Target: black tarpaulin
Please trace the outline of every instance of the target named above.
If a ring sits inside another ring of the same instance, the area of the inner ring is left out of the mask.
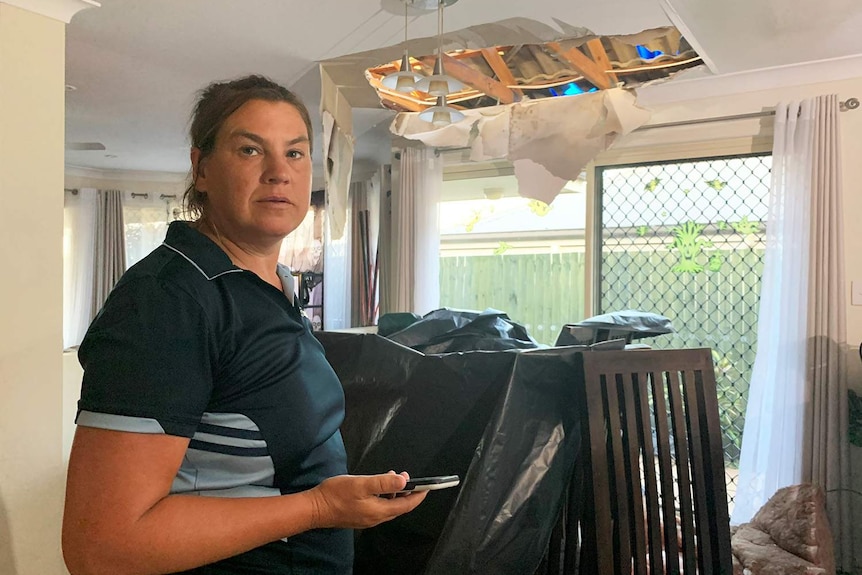
[[[456,474],[463,478],[459,487],[430,493],[416,510],[389,523],[357,533],[355,574],[444,575],[459,574],[532,574],[540,564],[575,466],[580,443],[576,372],[581,349],[563,348],[523,351],[478,351],[425,355],[374,334],[318,333],[329,360],[345,387],[346,417],[342,427],[351,474],[407,470],[413,476]]]
[[[460,351],[474,351],[478,350],[497,351],[512,349],[532,349],[540,347],[523,326],[511,320],[505,312],[489,308],[481,312],[477,311],[442,308],[429,313],[397,332],[385,336],[391,340],[426,354],[439,354]]]

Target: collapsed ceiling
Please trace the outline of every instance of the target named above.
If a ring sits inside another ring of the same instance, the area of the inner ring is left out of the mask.
[[[404,93],[384,87],[383,78],[399,70],[398,52],[404,45],[344,57],[321,64],[325,175],[335,237],[339,236],[343,226],[354,151],[352,109],[369,105],[368,91],[376,97],[377,105],[399,112],[389,130],[403,142],[411,140],[437,148],[469,148],[471,161],[505,159],[512,162],[522,196],[550,203],[569,180],[575,179],[586,164],[624,135],[644,124],[651,114],[637,106],[633,88],[666,79],[683,70],[702,65],[700,57],[675,27],[661,27],[630,35],[598,36],[584,29],[565,26],[566,32],[535,26],[525,33],[527,21],[517,20],[453,32],[439,39],[446,74],[464,83],[463,89],[447,96],[447,104],[464,112],[458,121],[442,127],[427,123],[418,113],[438,103],[435,96],[416,90]],[[436,56],[417,56],[409,61],[415,71],[430,75],[435,66]],[[426,38],[408,43],[416,53],[432,53],[434,42]],[[364,71],[363,79],[356,76],[357,68]]]
[[[666,79],[683,70],[702,64],[701,58],[674,27],[664,27],[635,35],[598,37],[590,35],[540,43],[501,45],[475,49],[456,49],[443,54],[445,73],[464,84],[464,88],[447,96],[447,104],[460,109],[471,109],[543,98],[573,95],[617,87],[632,89],[650,82]],[[436,104],[436,97],[417,90],[405,93],[386,88],[383,84],[384,77],[398,71],[399,60],[366,69],[365,75],[370,85],[376,90],[382,106],[400,112],[418,112]],[[410,63],[416,73],[427,76],[433,73],[436,55],[411,57]]]

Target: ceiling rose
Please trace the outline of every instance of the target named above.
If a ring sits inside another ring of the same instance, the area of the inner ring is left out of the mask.
[[[438,0],[381,0],[381,6],[384,11],[398,15],[403,15],[406,3],[408,15],[412,15],[423,14],[428,12],[437,10],[439,2]],[[459,0],[441,0],[445,8],[454,4]]]

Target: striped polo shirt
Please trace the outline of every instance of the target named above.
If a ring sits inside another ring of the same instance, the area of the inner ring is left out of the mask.
[[[293,279],[286,267],[278,266],[284,290],[278,290],[251,272],[236,267],[219,247],[185,222],[173,222],[163,244],[125,273],[90,326],[78,353],[84,373],[77,425],[140,433],[167,434],[190,438],[189,447],[172,485],[171,493],[221,497],[262,497],[293,493],[312,488],[326,478],[346,472],[346,457],[339,429],[345,414],[342,388],[293,298]],[[351,573],[353,536],[346,530],[324,529],[309,531],[187,573],[204,574],[265,573],[276,574]]]

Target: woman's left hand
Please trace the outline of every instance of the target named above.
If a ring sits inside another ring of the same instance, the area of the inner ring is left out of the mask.
[[[390,497],[404,489],[409,476],[405,471],[399,474],[392,471],[386,474],[362,476],[343,475],[329,478],[316,487],[304,493],[311,498],[313,509],[313,528],[327,528],[331,527],[360,529],[372,527],[413,510],[424,500],[427,492],[411,493],[396,497]]]

